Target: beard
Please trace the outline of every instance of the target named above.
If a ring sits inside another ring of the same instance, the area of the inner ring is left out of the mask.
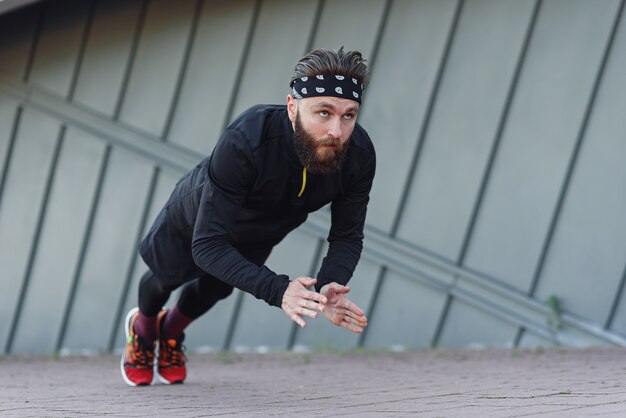
[[[294,144],[295,150],[300,160],[309,172],[313,174],[325,174],[334,173],[340,170],[345,160],[349,144],[349,140],[343,144],[339,138],[328,137],[321,139],[317,139],[303,127],[298,113],[297,112],[294,125]]]

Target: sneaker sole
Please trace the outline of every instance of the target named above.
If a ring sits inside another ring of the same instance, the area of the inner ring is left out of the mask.
[[[125,319],[125,328],[124,326],[125,331],[126,341],[128,341],[130,334],[130,323],[133,317],[138,311],[138,306],[129,311]],[[124,363],[124,359],[125,351],[121,355],[120,367],[122,376],[126,384],[133,387],[140,386],[148,386],[146,385],[139,385],[131,381],[127,376],[125,372]]]
[[[155,368],[155,374],[159,381],[164,384],[169,385],[176,384],[180,384],[184,383],[184,380],[182,380],[171,382],[166,379],[163,376],[162,377],[158,371],[158,368]]]

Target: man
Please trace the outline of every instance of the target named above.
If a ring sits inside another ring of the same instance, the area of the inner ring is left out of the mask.
[[[149,268],[139,283],[138,307],[130,311],[125,320],[127,343],[121,362],[122,378],[131,386],[152,384],[155,352],[158,343],[157,377],[166,384],[183,382],[186,376],[185,358],[182,349],[185,328],[220,300],[230,295],[235,287],[282,309],[289,318],[304,328],[304,317],[316,318],[319,312],[332,323],[358,333],[368,324],[364,312],[344,295],[350,291],[346,285],[353,273],[361,254],[365,215],[375,169],[374,148],[365,130],[356,123],[363,90],[368,78],[367,67],[359,51],[345,52],[319,49],[304,56],[296,65],[286,106],[257,105],[245,111],[223,133],[212,154],[182,178],[139,247],[139,252]],[[274,273],[264,264],[274,246],[307,218],[307,214],[317,210],[331,202],[332,222],[328,238],[329,248],[316,279],[302,276],[290,280],[288,276]],[[169,311],[162,308],[173,290],[184,284],[175,307]]]

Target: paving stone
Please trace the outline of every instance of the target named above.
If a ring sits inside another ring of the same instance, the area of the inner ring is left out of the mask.
[[[626,417],[626,350],[618,348],[595,348],[591,349],[499,350],[444,349],[397,353],[373,352],[325,353],[209,354],[189,355],[189,375],[186,384],[170,386],[158,384],[148,387],[131,388],[124,384],[119,371],[119,358],[114,356],[44,358],[38,357],[5,357],[0,359],[0,417],[73,417],[77,416],[144,417],[206,417],[210,416],[341,417],[415,416],[426,417]]]

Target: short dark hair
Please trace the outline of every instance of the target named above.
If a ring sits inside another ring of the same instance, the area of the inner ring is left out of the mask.
[[[342,46],[339,50],[320,49],[316,49],[310,52],[300,59],[294,69],[290,85],[295,79],[303,77],[311,77],[317,75],[343,75],[343,76],[357,79],[365,87],[369,80],[368,68],[362,55],[359,51],[344,51]]]

